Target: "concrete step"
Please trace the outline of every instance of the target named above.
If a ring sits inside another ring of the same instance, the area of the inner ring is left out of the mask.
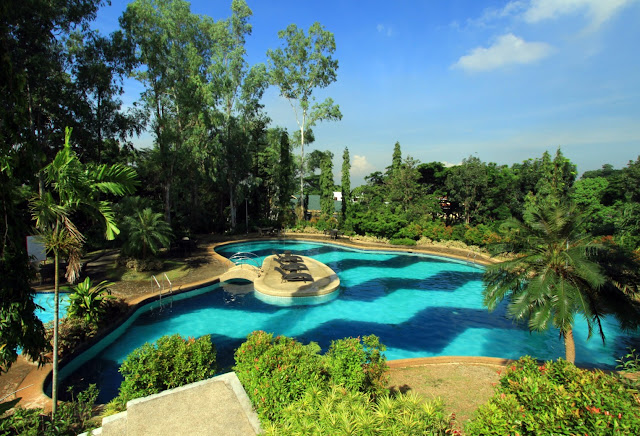
[[[188,433],[189,434],[210,434],[236,436],[255,435],[261,432],[258,418],[243,387],[235,374],[233,372],[128,402],[127,411],[104,418],[101,428],[88,433],[88,435],[117,436],[138,436]]]

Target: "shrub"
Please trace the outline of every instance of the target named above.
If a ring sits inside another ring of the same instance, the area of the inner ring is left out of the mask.
[[[127,401],[209,378],[215,374],[216,366],[216,351],[209,335],[196,339],[184,339],[178,334],[159,338],[155,344],[146,343],[129,354],[119,369],[125,378],[119,389],[119,396],[113,400],[112,408],[124,408]]]
[[[470,435],[501,435],[514,434],[527,435],[550,434],[586,434],[613,435],[640,434],[640,409],[638,405],[637,391],[626,382],[617,376],[607,375],[600,371],[591,371],[579,369],[563,359],[547,362],[541,365],[531,357],[523,357],[506,371],[494,396],[487,404],[479,408],[474,418],[466,428]]]
[[[379,338],[374,335],[370,335],[363,338],[346,338],[332,342],[330,347],[324,358],[326,368],[332,384],[341,385],[351,390],[358,391],[371,394],[374,398],[385,391],[388,380],[386,358],[383,353],[387,348],[379,342]]]
[[[394,399],[387,396],[380,398],[376,404],[365,394],[334,386],[326,390],[315,388],[306,392],[299,400],[283,408],[281,421],[266,423],[263,427],[267,435],[337,435],[352,434],[385,435],[443,435],[453,433],[452,426],[445,416],[441,401],[436,401],[427,403],[413,395],[400,395]]]
[[[395,238],[397,239],[392,239],[388,242],[392,245],[397,245],[414,246],[416,245],[416,241],[412,239],[406,238]]]
[[[406,226],[396,233],[395,238],[406,238],[415,240],[419,239],[423,231],[423,229],[419,224],[415,223],[411,223]]]
[[[90,277],[86,277],[84,281],[73,287],[74,292],[69,295],[69,301],[68,316],[74,318],[84,318],[85,321],[97,326],[106,309],[106,304],[107,300],[116,298],[110,295],[109,287],[114,284],[111,282],[103,281],[93,287]]]
[[[3,436],[16,435],[32,436],[41,435],[75,435],[81,433],[89,428],[88,423],[92,416],[93,408],[98,395],[96,385],[92,384],[75,399],[68,402],[60,402],[57,413],[56,420],[52,421],[50,414],[44,414],[42,409],[25,409],[21,407],[15,408],[11,414],[0,418],[0,432]],[[73,388],[69,387],[70,393]]]
[[[247,336],[247,340],[235,351],[235,363],[234,369],[262,420],[278,420],[283,407],[301,397],[307,389],[316,386],[322,386],[326,384],[326,375],[323,370],[322,360],[319,354],[320,348],[317,344],[312,342],[306,346],[291,338],[280,336],[274,338],[272,334],[261,331],[256,331]]]

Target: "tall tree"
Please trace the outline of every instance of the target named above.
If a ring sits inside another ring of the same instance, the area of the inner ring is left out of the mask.
[[[615,271],[611,274],[611,267],[603,268],[608,257],[599,255],[603,247],[593,243],[589,235],[582,233],[582,217],[574,206],[548,205],[526,212],[524,222],[514,219],[509,220],[506,225],[511,238],[509,242],[496,247],[495,253],[516,252],[515,258],[488,267],[483,278],[486,287],[484,291],[484,304],[492,311],[504,298],[509,301],[507,315],[517,320],[528,321],[529,330],[543,331],[552,326],[559,330],[560,337],[564,339],[566,359],[575,362],[575,348],[573,333],[575,316],[581,314],[587,322],[589,338],[595,328],[605,340],[601,324],[603,316],[609,312],[624,319],[626,326],[637,325],[639,312],[635,298],[622,279],[625,275]],[[639,266],[636,259],[627,258],[631,265],[626,270],[637,271]]]
[[[320,184],[321,192],[321,207],[322,215],[327,219],[333,216],[334,210],[334,198],[333,194],[335,186],[334,181],[332,160],[333,154],[329,152],[325,152],[321,164]]]
[[[316,21],[310,28],[307,34],[293,23],[278,33],[279,38],[283,40],[285,47],[267,51],[270,65],[269,69],[271,82],[280,89],[280,95],[287,99],[292,106],[300,132],[300,144],[301,148],[300,159],[300,201],[304,196],[304,161],[305,131],[319,122],[325,120],[339,120],[343,117],[338,107],[330,97],[326,99],[321,103],[315,103],[314,90],[318,88],[325,88],[335,81],[337,76],[338,62],[332,56],[335,51],[335,37]]]
[[[252,28],[249,22],[252,12],[244,0],[233,0],[232,5],[232,16],[227,20],[222,21],[218,48],[211,64],[212,78],[211,92],[215,100],[220,98],[223,117],[221,129],[217,129],[221,148],[220,156],[224,162],[218,169],[226,183],[229,197],[230,223],[232,228],[236,228],[236,189],[240,183],[247,179],[251,164],[252,153],[249,146],[258,139],[267,121],[263,114],[260,100],[268,83],[265,65],[257,64],[249,68],[246,58],[245,39],[251,34]]]
[[[350,169],[351,167],[349,151],[346,146],[343,154],[343,158],[341,180],[342,203],[341,207],[342,219],[343,224],[347,219],[349,214],[349,210],[351,199]]]
[[[136,0],[128,5],[119,21],[127,36],[135,45],[137,62],[141,65],[133,74],[145,87],[142,97],[146,110],[151,114],[154,144],[158,149],[159,167],[162,174],[165,220],[171,224],[172,208],[172,191],[176,173],[180,169],[179,165],[190,160],[188,145],[194,141],[204,141],[203,136],[195,134],[195,130],[203,124],[203,118],[209,113],[205,110],[207,99],[206,86],[208,82],[207,69],[221,29],[210,18],[194,15],[190,10],[189,3],[183,0]]]
[[[393,154],[392,157],[391,172],[393,172],[399,170],[402,163],[402,156],[400,143],[397,141],[394,146]]]
[[[483,192],[486,187],[488,182],[486,166],[478,157],[470,156],[462,161],[462,164],[451,169],[446,181],[446,186],[450,195],[450,199],[462,205],[464,221],[468,225],[475,216],[481,205]]]
[[[58,368],[58,330],[59,308],[59,264],[61,255],[67,258],[66,279],[73,284],[79,277],[81,252],[83,247],[84,237],[80,230],[72,220],[78,212],[87,214],[104,226],[106,239],[111,240],[119,233],[110,202],[99,197],[106,195],[121,196],[132,192],[137,183],[135,170],[118,164],[110,165],[85,165],[81,163],[76,154],[72,151],[70,142],[71,130],[66,129],[64,147],[56,156],[53,161],[44,168],[45,188],[40,194],[31,200],[31,209],[36,228],[42,239],[47,250],[54,254],[54,330],[52,387],[53,417],[57,412]]]

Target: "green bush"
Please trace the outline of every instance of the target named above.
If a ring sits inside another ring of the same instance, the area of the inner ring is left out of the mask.
[[[49,414],[44,414],[42,409],[25,409],[21,407],[15,408],[12,413],[0,418],[0,434],[4,436],[17,435],[25,436],[48,435],[54,436],[75,435],[83,432],[90,428],[89,423],[92,416],[94,405],[98,395],[97,385],[92,384],[84,391],[79,393],[76,399],[68,402],[59,402],[58,411],[54,422]],[[70,387],[69,392],[74,388]]]
[[[349,338],[333,341],[328,351],[324,356],[325,366],[332,384],[341,385],[351,390],[371,394],[374,398],[385,391],[388,380],[386,358],[383,353],[387,348],[379,342],[379,338],[374,335],[370,335],[363,338]]]
[[[109,287],[114,284],[111,282],[103,281],[94,286],[90,278],[86,277],[84,281],[73,287],[74,292],[69,295],[68,317],[73,318],[82,318],[87,322],[97,326],[107,310],[107,301],[111,299],[116,299],[111,294]]]
[[[423,228],[422,236],[430,239],[436,241],[448,240],[451,239],[452,228],[450,226],[446,226],[443,222],[439,221],[426,222]]]
[[[411,223],[406,226],[396,233],[395,238],[406,238],[414,240],[418,240],[422,234],[423,228],[419,224],[415,223]]]
[[[638,405],[638,393],[628,382],[617,376],[604,374],[600,371],[583,370],[562,359],[541,364],[529,357],[523,357],[506,371],[494,396],[489,402],[478,409],[474,418],[468,425],[466,430],[471,435],[506,435],[510,434],[531,435],[547,434],[562,435],[586,434],[595,435],[617,435],[640,434],[640,409]]]
[[[266,435],[412,435],[444,435],[453,433],[452,425],[445,416],[441,402],[437,401],[427,403],[413,395],[400,395],[395,398],[381,397],[375,404],[367,394],[333,386],[331,389],[314,388],[308,391],[298,400],[286,406],[282,411],[281,419],[276,422],[268,422],[263,425]]]
[[[234,370],[245,389],[260,417],[264,420],[278,420],[283,407],[299,398],[310,388],[316,386],[325,386],[327,377],[323,370],[322,359],[319,354],[320,348],[317,344],[313,342],[306,346],[291,338],[280,336],[276,337],[263,331],[257,331],[250,334],[247,339],[235,352],[235,363]]]
[[[410,246],[414,246],[416,245],[416,241],[412,239],[406,238],[394,238],[396,239],[392,239],[388,242],[392,245],[399,245]]]
[[[119,395],[112,403],[110,407],[112,411],[124,410],[128,401],[212,377],[216,370],[216,351],[209,335],[196,339],[184,339],[178,334],[159,338],[155,344],[146,343],[129,354],[119,369],[125,378],[119,389]]]

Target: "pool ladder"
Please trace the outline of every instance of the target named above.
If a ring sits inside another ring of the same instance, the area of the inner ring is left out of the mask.
[[[162,297],[165,292],[165,279],[168,284],[168,293],[170,297],[172,294],[172,283],[168,277],[166,273],[163,273],[164,278],[161,278],[162,282],[162,286],[154,274],[152,277],[152,289],[154,289],[154,281],[159,291],[159,303],[160,311],[164,310],[163,309]],[[173,299],[170,299],[170,307],[172,308]]]
[[[472,259],[470,258],[471,254],[471,252],[468,252],[467,257],[467,262],[470,263],[476,264],[476,259],[478,252],[474,253],[474,255]]]

